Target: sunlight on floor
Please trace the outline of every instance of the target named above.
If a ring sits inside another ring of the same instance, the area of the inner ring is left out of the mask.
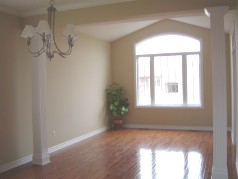
[[[181,179],[185,178],[192,179],[201,179],[202,177],[202,169],[201,165],[203,160],[202,156],[199,152],[193,151],[186,153],[182,151],[173,151],[159,150],[153,151],[149,149],[140,149],[140,171],[141,179],[152,179],[154,175],[156,178],[163,179]]]

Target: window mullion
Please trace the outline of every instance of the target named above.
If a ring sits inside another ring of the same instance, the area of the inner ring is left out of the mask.
[[[154,105],[155,103],[155,92],[154,77],[154,56],[151,56],[150,59],[150,90],[151,96],[150,94],[151,98],[151,105]]]
[[[187,104],[187,61],[186,56],[184,53],[182,56],[182,74],[183,84],[182,82],[183,88],[183,104]]]

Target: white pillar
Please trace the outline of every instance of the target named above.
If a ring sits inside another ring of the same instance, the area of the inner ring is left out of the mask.
[[[237,88],[235,89],[238,89],[238,7],[237,9],[234,17],[235,19],[235,40],[234,38],[235,44],[235,52],[236,68],[236,76],[237,80],[236,82],[237,86],[236,86]],[[236,170],[238,174],[238,109],[236,109],[236,113],[235,117],[236,115],[235,121],[236,119],[235,125],[236,125],[235,129],[236,129],[235,133],[236,139],[236,148],[235,146],[236,150]],[[236,90],[236,93],[235,98],[236,102],[236,103],[238,107],[238,95]]]
[[[230,66],[231,70],[231,96],[232,120],[232,129],[231,134],[232,144],[236,145],[236,127],[237,113],[237,100],[238,102],[237,93],[237,83],[238,85],[237,79],[238,81],[237,74],[237,66],[236,51],[235,34],[235,25],[232,29],[230,37],[230,42],[231,51],[230,49],[231,58],[231,62]],[[233,17],[236,17],[235,14],[233,14]]]
[[[205,9],[207,15],[210,16],[211,32],[211,43],[212,47],[211,51],[212,59],[212,69],[213,91],[213,160],[212,175],[212,179],[228,179],[227,160],[227,104],[226,67],[226,49],[225,44],[224,21],[224,15],[228,10],[228,6],[221,6],[219,7],[210,7]]]
[[[46,117],[46,59],[47,59],[45,54],[40,55],[42,56],[32,58],[32,110],[33,138],[33,156],[32,163],[34,164],[43,165],[50,162],[49,152],[48,151],[47,138]],[[35,42],[34,49],[38,49],[39,43]]]

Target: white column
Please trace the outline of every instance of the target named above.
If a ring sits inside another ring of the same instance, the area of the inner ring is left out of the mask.
[[[222,6],[218,7],[210,7],[205,9],[206,15],[210,16],[211,32],[211,43],[212,47],[211,51],[212,59],[212,64],[213,96],[213,160],[212,175],[212,179],[228,179],[227,160],[227,102],[226,69],[226,54],[224,26],[224,15],[228,10],[228,6]]]
[[[237,69],[236,51],[235,34],[235,27],[233,27],[231,32],[230,39],[231,44],[230,42],[231,51],[230,49],[231,57],[231,66],[230,64],[231,71],[231,99],[232,117],[232,130],[231,132],[232,144],[236,145],[236,130],[237,108],[237,94],[236,96],[237,90],[237,71],[238,67]],[[233,14],[233,17],[235,17],[235,14]]]
[[[33,138],[33,156],[32,163],[34,164],[43,165],[50,162],[49,152],[48,151],[47,138],[46,117],[46,59],[47,59],[45,54],[40,55],[42,56],[32,58],[32,110]],[[38,49],[39,43],[35,42],[34,47],[37,47],[34,49]]]
[[[235,66],[236,70],[236,89],[238,89],[238,9],[237,9],[234,16],[235,22],[235,40],[234,38],[235,42],[235,54],[236,68]],[[235,117],[236,115],[235,121],[236,119],[235,125],[236,125],[235,129],[236,129],[235,133],[236,143],[236,170],[238,174],[238,117],[237,119],[238,115],[238,110],[236,107],[235,113],[236,111],[235,115],[236,113]],[[236,106],[238,106],[238,95],[236,90],[235,100],[236,102]]]

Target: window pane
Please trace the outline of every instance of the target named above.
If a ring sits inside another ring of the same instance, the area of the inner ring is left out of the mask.
[[[155,103],[156,105],[175,104],[183,104],[183,98],[182,77],[182,57],[181,55],[177,55],[175,56],[156,56],[154,60],[154,77],[155,81],[154,85],[155,89]]]
[[[157,54],[168,53],[187,52],[199,52],[200,50],[200,41],[192,38],[180,35],[160,35],[162,36],[158,36],[151,38],[147,39],[141,42],[136,45],[136,55],[149,54]]]
[[[138,69],[137,73],[138,77],[137,82],[137,94],[138,102],[137,100],[138,105],[147,105],[151,104],[150,86],[150,58],[148,57],[139,57],[137,63],[138,66],[137,71]]]
[[[201,105],[200,86],[200,64],[199,55],[197,54],[193,55],[187,55],[187,103],[193,105]]]

